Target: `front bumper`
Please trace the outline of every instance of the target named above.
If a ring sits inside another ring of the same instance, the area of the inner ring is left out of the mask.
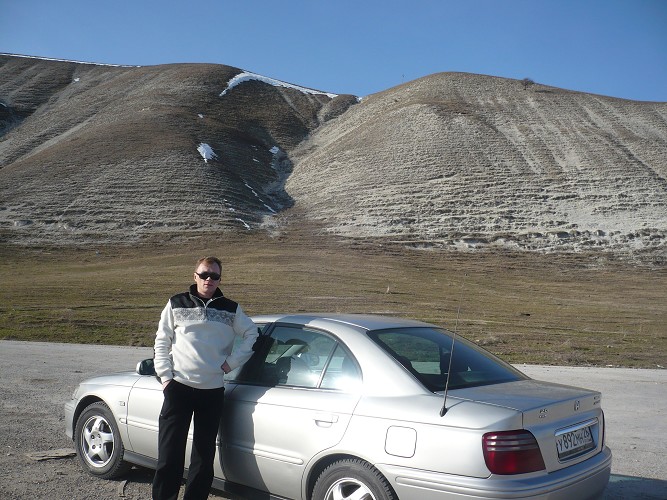
[[[523,499],[570,500],[574,498],[581,500],[600,498],[609,481],[611,472],[612,454],[610,449],[605,447],[600,453],[583,462],[547,475],[533,475],[521,478],[514,476],[491,476],[487,478],[475,478],[455,476],[394,466],[378,466],[391,483],[400,498],[418,498],[422,500],[438,500],[470,498],[479,499]]]
[[[67,436],[71,439],[73,439],[73,433],[74,421],[73,423],[75,408],[76,408],[74,399],[64,404],[64,413],[65,431]]]

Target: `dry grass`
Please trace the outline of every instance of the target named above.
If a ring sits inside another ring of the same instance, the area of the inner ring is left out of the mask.
[[[215,253],[225,261],[223,285],[226,294],[241,303],[249,314],[306,311],[370,312],[418,318],[451,328],[513,362],[570,365],[605,365],[654,368],[667,365],[667,271],[643,268],[589,257],[544,256],[525,254],[455,253],[408,249],[398,246],[286,235],[276,239],[256,235],[245,237],[220,237],[215,244],[198,241],[179,245],[145,245],[141,247],[41,248],[0,247],[0,338],[127,345],[152,345],[158,315],[170,295],[184,289],[191,279],[192,265],[198,256]]]

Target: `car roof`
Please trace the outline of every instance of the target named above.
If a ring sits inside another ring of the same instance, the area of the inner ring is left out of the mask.
[[[370,314],[313,313],[296,313],[294,314],[274,314],[253,316],[252,318],[255,322],[262,323],[282,322],[303,325],[316,324],[320,325],[328,323],[339,324],[344,324],[366,330],[378,330],[392,328],[417,327],[433,327],[434,325],[411,319],[389,316]]]

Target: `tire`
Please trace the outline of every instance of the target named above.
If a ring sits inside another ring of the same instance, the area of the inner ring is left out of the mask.
[[[358,500],[397,500],[397,497],[388,481],[378,470],[368,463],[358,459],[344,459],[333,463],[322,472],[316,481],[311,500],[343,500],[351,498]]]
[[[105,479],[115,478],[124,474],[129,470],[130,464],[123,461],[124,448],[118,427],[113,414],[107,405],[102,402],[97,402],[86,407],[77,420],[75,431],[75,442],[77,455],[84,469],[92,475]]]

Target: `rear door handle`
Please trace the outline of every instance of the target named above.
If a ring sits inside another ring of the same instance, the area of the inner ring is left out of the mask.
[[[329,427],[333,424],[337,422],[339,418],[338,415],[329,413],[321,413],[316,413],[314,419],[317,426],[324,427]]]

